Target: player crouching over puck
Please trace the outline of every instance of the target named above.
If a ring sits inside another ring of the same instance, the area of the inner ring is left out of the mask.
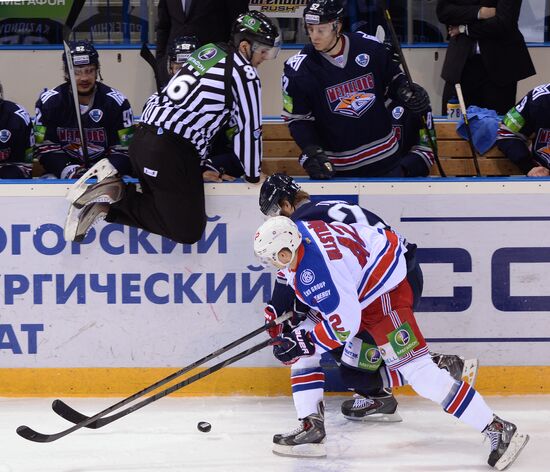
[[[274,347],[274,356],[285,364],[291,364],[301,358],[313,355],[317,347],[329,350],[348,345],[360,333],[367,330],[373,337],[387,366],[401,374],[418,394],[441,405],[444,410],[485,435],[490,441],[489,465],[503,471],[515,460],[529,439],[529,435],[518,433],[516,425],[495,415],[480,394],[466,382],[456,380],[445,370],[439,369],[430,356],[427,344],[416,322],[412,306],[412,291],[406,277],[407,272],[403,244],[393,232],[381,229],[376,230],[362,224],[326,223],[322,221],[293,221],[283,215],[266,220],[257,230],[254,241],[254,250],[257,256],[276,267],[301,301],[321,313],[323,319],[309,331],[299,328],[278,338]],[[321,403],[311,406],[311,413],[301,419],[301,426],[290,433],[274,435],[274,453],[293,456],[326,456],[325,445],[324,411]]]

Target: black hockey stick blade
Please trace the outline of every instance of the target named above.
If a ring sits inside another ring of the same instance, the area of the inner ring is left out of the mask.
[[[84,5],[86,0],[74,0],[64,25],[70,30],[72,30],[81,11]]]
[[[170,387],[131,406],[109,417],[109,423],[117,420],[151,403],[207,376],[225,367],[266,347],[274,341],[270,338],[223,361]],[[55,441],[77,430],[87,426],[106,414],[107,409],[74,425],[68,429],[55,433],[47,434],[38,432],[27,426],[23,425],[18,427],[16,431],[23,438],[34,442],[47,443]]]
[[[145,41],[142,45],[140,52],[140,56],[148,63],[153,70],[157,91],[160,95],[161,89],[160,79],[158,71],[156,59],[148,47],[147,43]]]
[[[59,399],[53,400],[52,407],[53,411],[66,420],[75,424],[86,421],[90,417],[83,414],[74,409],[63,401]],[[109,423],[108,419],[111,417],[103,417],[105,418],[100,418],[92,423],[88,424],[85,428],[96,429],[100,428]]]
[[[98,419],[111,413],[118,409],[159,388],[186,373],[216,357],[220,356],[229,350],[242,344],[250,339],[267,330],[281,324],[293,315],[289,312],[258,328],[238,339],[179,370],[115,404],[99,413],[95,415]],[[80,422],[89,417],[83,415],[70,407],[60,400],[55,400],[52,404],[52,409],[59,415],[71,422]],[[104,421],[89,423],[91,429],[96,429],[106,424]],[[77,418],[77,414],[80,421],[72,421]]]

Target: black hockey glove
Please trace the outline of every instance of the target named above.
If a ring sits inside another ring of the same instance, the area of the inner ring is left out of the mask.
[[[289,334],[280,336],[274,340],[273,352],[275,357],[283,363],[287,365],[292,364],[302,357],[307,357],[313,355],[315,351],[315,346],[311,340],[309,334],[306,330],[298,330]]]
[[[293,315],[288,321],[289,325],[294,329],[307,318],[307,314],[311,308],[309,306],[303,303],[297,298],[295,298],[294,303],[293,311]]]
[[[426,114],[430,108],[430,99],[425,89],[416,83],[402,85],[397,91],[397,95],[403,106],[412,112],[420,114]]]
[[[391,58],[392,62],[393,62],[399,65],[401,64],[401,59],[399,54],[395,49],[391,41],[387,39],[383,43]]]
[[[311,179],[316,180],[327,180],[333,178],[335,173],[332,164],[324,152],[321,147],[313,145],[304,149],[303,153],[300,157],[299,161],[308,174]]]

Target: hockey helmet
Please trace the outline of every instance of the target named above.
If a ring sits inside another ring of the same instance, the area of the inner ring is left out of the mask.
[[[68,44],[73,66],[75,67],[89,65],[96,65],[98,72],[100,68],[98,53],[93,44],[87,41],[73,41]],[[65,77],[68,78],[68,73],[66,53],[64,52],[62,56],[63,63],[64,65]]]
[[[276,216],[265,221],[258,229],[255,235],[254,242],[254,253],[264,262],[268,262],[280,269],[287,267],[288,263],[284,263],[279,260],[279,252],[283,249],[288,249],[291,253],[291,258],[289,262],[293,260],[302,240],[302,236],[299,231],[297,225],[290,219],[284,216]]]
[[[315,25],[327,23],[342,19],[344,10],[341,0],[308,0],[303,13],[304,21],[306,25]]]
[[[170,62],[174,62],[179,64],[184,62],[188,59],[192,52],[196,50],[198,47],[199,42],[197,37],[193,35],[194,36],[182,36],[174,39],[171,43],[168,49],[168,55]]]
[[[267,48],[267,52],[266,59],[275,59],[279,52],[282,43],[281,36],[278,26],[272,20],[262,13],[257,11],[249,11],[239,15],[233,24],[230,39],[232,45],[238,48],[241,41],[248,41],[251,45],[253,52],[260,48]]]
[[[295,182],[293,178],[285,174],[279,173],[275,173],[267,178],[262,185],[259,197],[259,206],[263,214],[270,216],[278,215],[280,211],[280,207],[279,202],[285,197],[292,205],[298,191],[302,188]]]

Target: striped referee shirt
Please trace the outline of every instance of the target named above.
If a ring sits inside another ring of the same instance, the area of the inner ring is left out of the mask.
[[[181,69],[161,92],[150,97],[145,104],[141,119],[144,123],[165,129],[178,135],[193,144],[202,160],[207,157],[210,142],[223,125],[229,123],[233,131],[233,149],[243,166],[247,180],[253,182],[259,181],[261,166],[262,149],[261,106],[261,85],[256,69],[238,51],[232,52],[219,45],[208,44],[195,51]]]

